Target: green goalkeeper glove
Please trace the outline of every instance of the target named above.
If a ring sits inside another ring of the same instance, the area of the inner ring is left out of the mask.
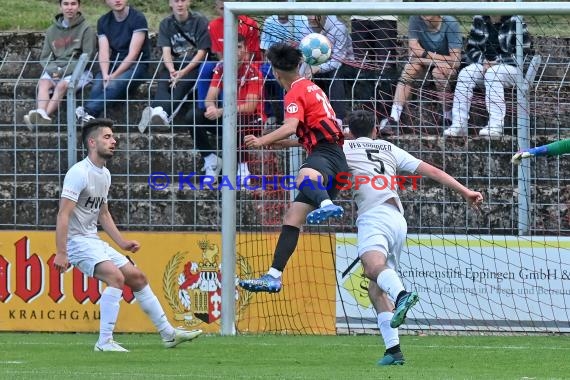
[[[512,163],[516,165],[520,164],[523,161],[521,160],[534,156],[528,151],[520,151],[513,155],[513,156],[511,160]]]
[[[512,157],[511,162],[514,164],[519,164],[523,161],[522,160],[530,157],[546,155],[548,154],[548,146],[546,145],[524,150],[518,152]]]

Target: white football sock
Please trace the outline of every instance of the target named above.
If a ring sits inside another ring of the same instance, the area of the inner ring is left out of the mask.
[[[117,320],[120,307],[120,302],[122,295],[122,289],[120,289],[108,286],[102,293],[99,303],[100,307],[100,328],[99,343],[103,344],[113,337],[113,331]]]
[[[174,329],[166,317],[165,313],[156,296],[153,292],[149,284],[141,290],[133,293],[140,305],[142,309],[149,317],[163,339],[172,339],[174,333]]]
[[[333,203],[332,200],[328,199],[323,200],[320,204],[320,208],[330,205],[334,204]]]
[[[271,267],[268,272],[268,274],[275,278],[280,278],[282,275],[282,271],[280,271],[272,267]]]
[[[391,312],[382,312],[377,314],[377,320],[378,326],[385,344],[386,350],[399,344],[399,337],[398,330],[396,327],[395,329],[390,327],[390,321],[394,314]]]
[[[390,268],[386,268],[379,274],[376,282],[383,291],[386,292],[393,302],[395,302],[399,293],[405,289],[398,275],[394,270]]]

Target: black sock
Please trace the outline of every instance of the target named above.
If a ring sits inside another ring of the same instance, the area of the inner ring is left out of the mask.
[[[407,292],[404,290],[402,290],[397,296],[397,298],[395,304],[398,305],[398,303],[402,296],[404,296]]]
[[[287,225],[283,225],[281,233],[279,237],[275,251],[273,260],[272,267],[280,271],[283,271],[289,259],[295,250],[299,237],[300,229],[294,226]]]
[[[386,348],[386,353],[390,354],[394,354],[400,352],[401,352],[400,345],[398,344],[394,346],[387,349]]]
[[[327,184],[323,183],[319,183],[319,181],[312,180],[308,179],[303,180],[299,186],[299,191],[309,199],[316,207],[320,207],[321,202],[329,198],[326,188]]]

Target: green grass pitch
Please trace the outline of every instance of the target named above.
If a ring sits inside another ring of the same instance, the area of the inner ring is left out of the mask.
[[[208,335],[173,349],[164,349],[157,334],[116,334],[115,339],[132,351],[128,353],[107,353],[93,352],[96,334],[0,333],[0,379],[256,379],[423,379],[564,379],[570,377],[570,340],[563,336],[402,336],[401,343],[407,361],[404,366],[376,367],[375,362],[384,352],[378,336],[285,336],[265,335],[226,337]]]

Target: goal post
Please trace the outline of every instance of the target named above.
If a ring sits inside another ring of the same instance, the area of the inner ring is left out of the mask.
[[[237,73],[238,67],[237,54],[237,19],[238,15],[257,16],[266,16],[279,14],[298,15],[342,15],[346,16],[389,15],[393,14],[405,16],[427,14],[461,16],[481,14],[488,15],[514,15],[527,16],[570,15],[570,2],[504,2],[496,3],[462,2],[381,3],[337,2],[225,2],[224,7],[224,67],[223,90],[224,103],[222,147],[224,152],[235,152],[237,148]],[[236,333],[235,279],[236,275],[237,210],[236,201],[236,192],[224,186],[222,193],[222,300],[221,334],[232,335]],[[526,163],[518,169],[518,234],[529,234],[530,216],[530,197],[528,192],[531,187],[530,163]],[[527,111],[530,107],[519,104],[528,100],[522,92],[524,75],[521,71],[517,77],[516,95],[518,112],[516,124],[518,131],[518,147],[527,147],[530,139]],[[235,187],[237,161],[235,154],[225,154],[221,173],[229,179]],[[438,318],[438,307],[429,308],[430,318]],[[517,51],[518,60],[523,62],[522,48]],[[509,240],[508,249],[511,252],[516,243]],[[568,250],[565,243],[558,246],[560,250]],[[433,256],[438,256],[443,252],[435,250]],[[537,260],[548,260],[542,254]],[[522,34],[522,29],[519,25],[516,32]],[[532,241],[529,245],[533,247],[538,243]],[[565,262],[558,256],[558,264]],[[423,241],[416,245],[421,248]],[[471,253],[471,248],[467,246],[467,251]],[[482,269],[480,273],[488,273]],[[442,269],[442,273],[449,273]],[[549,239],[547,246],[551,243]]]

